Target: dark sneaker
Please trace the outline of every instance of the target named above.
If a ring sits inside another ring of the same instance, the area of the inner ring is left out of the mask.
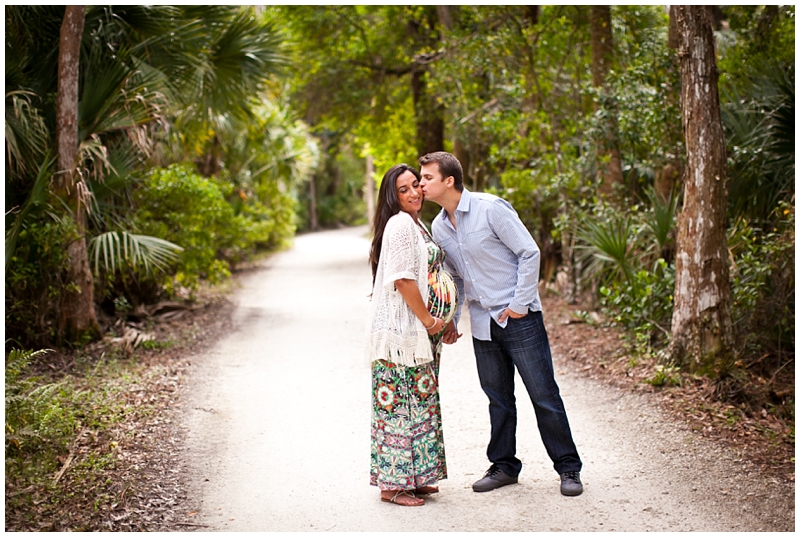
[[[493,466],[486,472],[485,476],[473,484],[473,491],[478,492],[484,492],[493,490],[510,484],[514,484],[518,482],[518,478],[510,476],[500,469]]]
[[[583,491],[583,486],[580,477],[580,472],[574,471],[561,474],[561,494],[568,496],[579,496]]]

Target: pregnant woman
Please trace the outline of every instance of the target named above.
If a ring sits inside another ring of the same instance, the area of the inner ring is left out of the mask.
[[[453,281],[443,267],[444,254],[419,218],[423,200],[419,172],[404,164],[397,164],[385,174],[380,187],[374,222],[374,236],[370,252],[373,281],[371,308],[366,331],[366,351],[372,367],[372,403],[370,484],[378,487],[383,501],[405,506],[422,506],[425,500],[417,496],[438,492],[437,482],[447,477],[438,386],[438,377],[443,331],[456,311],[456,290]]]

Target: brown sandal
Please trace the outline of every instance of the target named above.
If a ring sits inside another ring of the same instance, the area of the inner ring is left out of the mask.
[[[416,497],[412,491],[401,490],[397,490],[391,498],[386,497],[381,494],[381,501],[392,503],[403,506],[420,506],[425,504],[424,500]]]
[[[439,491],[438,487],[434,486],[424,486],[413,490],[414,493],[420,495],[426,495],[431,494],[438,493]]]

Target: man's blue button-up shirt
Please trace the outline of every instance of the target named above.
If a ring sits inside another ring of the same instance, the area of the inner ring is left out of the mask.
[[[444,208],[431,224],[434,238],[446,254],[445,264],[452,274],[459,291],[459,309],[456,320],[460,319],[460,305],[466,302],[470,313],[472,335],[477,339],[489,341],[491,318],[497,320],[506,307],[519,314],[525,314],[529,311],[541,311],[538,284],[540,261],[540,250],[529,232],[522,223],[513,207],[506,201],[492,194],[468,192],[465,188],[455,213],[456,227],[452,225]],[[500,325],[505,327],[507,319]]]

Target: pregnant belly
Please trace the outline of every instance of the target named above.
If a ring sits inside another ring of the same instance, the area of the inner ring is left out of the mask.
[[[457,290],[452,278],[448,272],[444,270],[434,270],[429,273],[428,282],[429,297],[428,298],[428,309],[432,315],[443,319],[446,324],[450,322],[455,314],[457,303]]]

